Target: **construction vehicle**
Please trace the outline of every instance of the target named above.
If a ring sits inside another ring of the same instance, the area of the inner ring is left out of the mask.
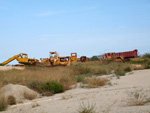
[[[77,53],[71,53],[71,62],[76,62],[80,61],[80,58],[77,58]]]
[[[80,58],[77,58],[77,53],[71,53],[71,62],[76,62],[80,61],[83,62],[90,61],[90,59],[85,56],[81,56]]]
[[[14,56],[3,62],[1,65],[5,65],[12,61],[16,59],[19,63],[26,65],[37,65],[35,64],[39,62],[39,60],[31,58],[28,58],[28,55],[25,53],[21,53],[19,54]]]
[[[129,59],[132,58],[137,58],[138,56],[137,52],[138,54],[138,50],[134,50],[132,51],[122,52],[114,53],[116,52],[109,53],[105,53],[105,59],[108,60],[121,61],[123,62],[131,60]],[[101,60],[102,60],[102,59],[101,58]]]
[[[120,61],[125,62],[125,60],[123,56],[118,56],[114,53],[107,53],[106,52],[105,57],[107,61],[113,60],[111,61]]]
[[[41,64],[48,66],[69,66],[71,62],[71,58],[68,56],[66,56],[62,57],[64,56],[59,57],[58,53],[55,51],[51,52],[50,53],[50,58],[41,58],[40,61],[41,59]]]

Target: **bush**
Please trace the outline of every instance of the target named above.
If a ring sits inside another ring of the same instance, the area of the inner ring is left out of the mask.
[[[116,73],[117,76],[125,76],[125,72],[120,70],[117,70]]]
[[[137,64],[145,64],[149,61],[146,59],[142,60],[136,61],[130,61],[130,63]]]
[[[97,56],[92,56],[91,59],[93,61],[99,60]]]
[[[84,78],[91,76],[88,74],[83,74],[85,75],[80,75],[76,76],[77,82],[82,82],[86,79]]]
[[[146,53],[142,56],[145,58],[150,58],[150,53]]]
[[[145,65],[145,69],[150,69],[150,65]]]
[[[49,82],[48,82],[42,85],[41,89],[44,91],[49,91],[54,94],[64,92],[64,88],[63,85],[55,81],[51,81]]]
[[[100,69],[95,73],[96,75],[107,74],[106,70],[102,69]]]
[[[41,87],[43,83],[42,83],[38,81],[33,81],[28,84],[28,85],[31,89],[35,90],[40,93],[42,93],[42,91]]]
[[[84,81],[85,77],[86,76],[81,75],[77,75],[79,76],[76,76],[77,80],[77,82],[81,82]]]
[[[3,66],[3,64],[0,64],[0,66]]]
[[[0,99],[0,111],[5,111],[7,109],[8,105],[8,103],[5,103],[7,102],[3,99]]]
[[[126,72],[131,72],[131,68],[129,67],[127,67],[123,70]]]
[[[81,75],[90,73],[91,71],[88,67],[80,65],[74,65],[76,66],[72,66],[73,71],[75,75]]]

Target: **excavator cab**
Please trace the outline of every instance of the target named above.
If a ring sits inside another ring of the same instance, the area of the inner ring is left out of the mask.
[[[28,58],[28,55],[25,53],[20,53],[20,58]]]

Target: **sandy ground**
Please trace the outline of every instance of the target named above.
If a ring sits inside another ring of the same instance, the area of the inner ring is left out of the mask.
[[[28,101],[24,103],[11,106],[5,111],[2,113],[78,113],[79,105],[80,107],[83,102],[85,105],[95,105],[96,111],[98,113],[150,113],[150,103],[140,106],[129,106],[128,100],[130,100],[130,98],[129,93],[133,91],[134,92],[139,89],[141,89],[142,95],[146,95],[150,97],[150,70],[137,70],[139,71],[134,71],[126,74],[126,76],[123,76],[118,79],[115,76],[111,75],[103,76],[111,79],[111,83],[112,85],[103,86],[103,87],[89,89],[85,88],[79,88],[80,84],[77,85],[79,85],[76,89],[69,90],[63,93],[48,97],[44,97],[32,101]]]
[[[20,70],[24,69],[24,67],[16,66],[0,66],[0,71],[11,70],[12,69],[16,69]]]

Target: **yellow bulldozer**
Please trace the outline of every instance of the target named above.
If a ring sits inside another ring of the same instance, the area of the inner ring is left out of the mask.
[[[89,58],[85,56],[81,56],[80,58],[77,58],[77,53],[71,53],[71,62],[76,62],[80,61],[83,62],[90,61],[90,59]]]
[[[41,64],[48,66],[69,66],[71,62],[71,58],[68,56],[66,56],[62,57],[64,56],[59,57],[58,53],[56,51],[52,51],[51,53],[50,51],[50,58],[41,58],[40,61],[41,59]]]
[[[28,58],[28,55],[25,53],[19,53],[21,54],[15,55],[2,63],[1,64],[1,65],[5,65],[12,61],[16,59],[20,64],[29,65],[37,65],[35,64],[39,62],[39,60],[31,58]]]

